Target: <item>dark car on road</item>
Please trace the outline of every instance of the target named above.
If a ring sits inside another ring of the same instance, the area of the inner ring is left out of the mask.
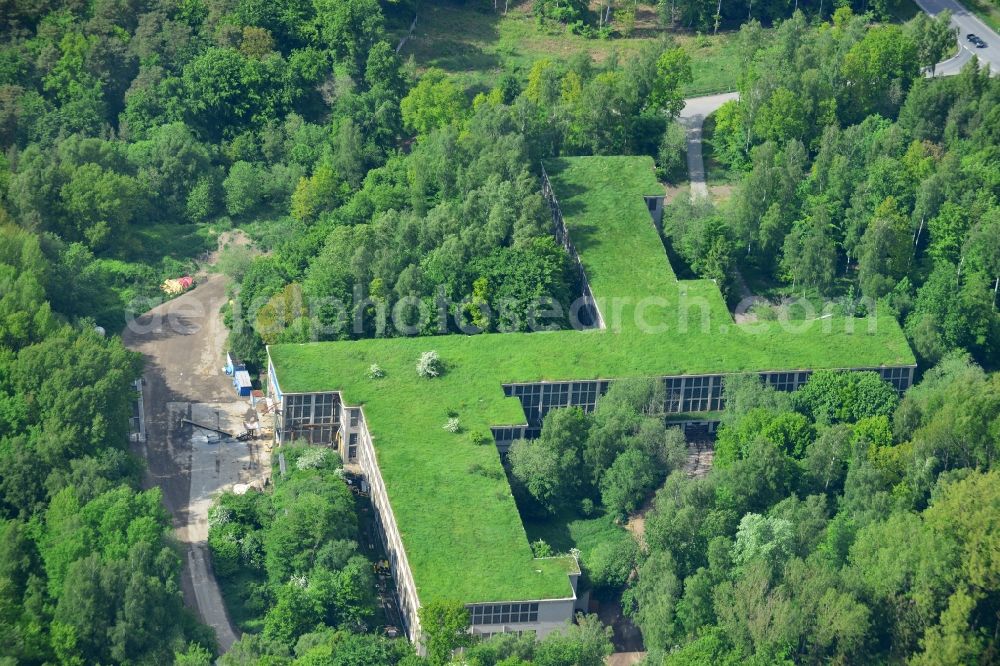
[[[978,48],[984,48],[987,46],[986,42],[972,32],[966,35],[967,40]]]

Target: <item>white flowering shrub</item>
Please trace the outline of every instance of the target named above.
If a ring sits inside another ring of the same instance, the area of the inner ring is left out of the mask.
[[[232,518],[232,511],[226,507],[218,504],[210,508],[208,515],[209,528],[219,528],[231,522]]]
[[[452,417],[447,420],[443,427],[447,431],[451,433],[458,433],[461,428],[459,419],[456,417]]]
[[[443,365],[436,351],[433,350],[422,353],[416,365],[416,369],[417,373],[420,377],[429,378],[440,376],[443,371]]]
[[[384,377],[385,373],[383,369],[377,363],[373,363],[369,368],[367,375],[369,379],[376,379]]]
[[[322,468],[328,464],[330,452],[328,449],[315,447],[317,448],[310,448],[300,455],[296,461],[296,468],[300,470],[317,469]]]

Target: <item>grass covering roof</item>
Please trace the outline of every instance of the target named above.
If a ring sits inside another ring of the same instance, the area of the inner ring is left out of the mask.
[[[916,361],[894,317],[882,315],[874,328],[866,321],[830,317],[804,323],[762,322],[735,325],[715,284],[708,280],[677,281],[642,196],[662,194],[649,157],[586,157],[554,160],[544,163],[569,231],[607,326],[602,330],[443,336],[275,345],[268,350],[283,393],[341,391],[346,405],[361,405],[422,604],[444,599],[474,602],[572,597],[564,559],[534,559],[517,509],[494,446],[474,444],[472,433],[489,434],[489,426],[525,423],[519,400],[503,396],[502,383],[806,369],[826,369],[913,365]],[[442,377],[420,378],[414,369],[421,352],[436,350],[448,369]],[[452,412],[457,413],[463,430],[453,434],[442,428]],[[385,370],[384,378],[368,379],[368,369],[375,362]],[[635,324],[639,314],[654,330]]]

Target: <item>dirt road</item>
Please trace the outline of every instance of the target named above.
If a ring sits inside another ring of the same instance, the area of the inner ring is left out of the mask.
[[[221,649],[226,652],[237,637],[229,620],[212,569],[207,543],[207,511],[215,494],[237,482],[246,482],[267,473],[259,443],[213,438],[181,420],[189,419],[232,432],[240,432],[248,407],[246,400],[237,397],[227,376],[221,372],[226,334],[218,309],[225,303],[225,277],[212,275],[192,291],[159,306],[129,323],[122,335],[126,347],[142,353],[146,361],[143,393],[147,441],[134,445],[147,462],[146,487],[160,486],[167,507],[173,516],[178,540],[186,546],[187,554],[182,583],[187,604],[197,609],[203,621],[214,628]]]

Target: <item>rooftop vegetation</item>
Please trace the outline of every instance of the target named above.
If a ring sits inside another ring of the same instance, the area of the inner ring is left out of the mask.
[[[570,597],[565,561],[534,559],[518,511],[494,447],[474,444],[491,425],[524,423],[519,401],[503,396],[502,383],[780,370],[912,365],[916,362],[896,321],[891,316],[853,320],[831,316],[809,322],[759,322],[749,325],[735,325],[716,286],[710,280],[679,281],[671,268],[642,196],[663,192],[653,173],[653,160],[643,157],[583,157],[548,161],[544,164],[607,328],[596,330],[381,339],[271,346],[269,352],[283,393],[340,390],[347,405],[362,405],[422,603],[451,598],[466,602]],[[423,352],[436,350],[445,368],[442,375],[424,379],[413,370]],[[441,425],[455,413],[462,423],[461,433],[446,432]],[[379,364],[385,377],[370,379],[371,364]],[[638,303],[651,295],[659,299],[645,308]],[[649,327],[636,325],[636,315],[642,315]]]

